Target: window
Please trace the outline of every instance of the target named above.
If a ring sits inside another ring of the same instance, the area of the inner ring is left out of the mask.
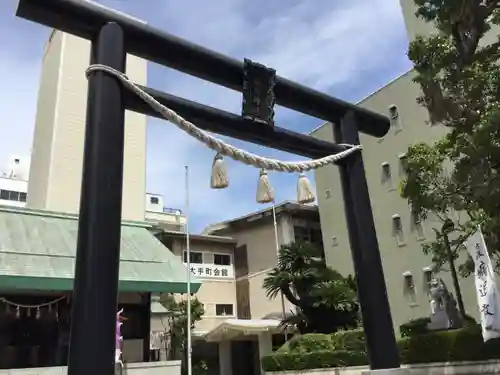
[[[306,242],[315,245],[323,251],[323,246],[322,233],[320,229],[316,229],[308,227],[294,226],[294,234],[295,242],[302,242],[302,243]]]
[[[394,188],[391,169],[390,164],[386,162],[385,162],[381,164],[382,170],[382,184],[386,186],[389,190],[393,190]]]
[[[411,211],[411,215],[412,223],[411,221],[412,227],[412,231],[415,233],[416,239],[420,241],[425,240],[425,233],[423,224],[421,219],[417,212],[413,211]]]
[[[331,241],[332,239],[332,247],[334,247],[338,246],[338,240],[336,236],[332,236]]]
[[[203,253],[199,252],[195,252],[191,251],[190,254],[190,263],[201,264],[203,264]],[[184,263],[187,263],[187,253],[185,250],[183,254],[183,259]]]
[[[216,304],[216,315],[219,316],[233,316],[234,314],[234,308],[233,304]]]
[[[413,276],[410,272],[406,271],[408,272],[403,273],[403,283],[404,292],[403,290],[404,295],[407,299],[410,306],[416,306],[417,304],[416,288],[414,282]]]
[[[406,174],[407,167],[408,163],[407,158],[407,154],[405,153],[403,153],[398,156],[399,160],[399,172],[400,176],[405,176]]]
[[[393,104],[389,106],[389,112],[391,121],[392,120],[398,119],[399,115],[398,110],[396,105]]]
[[[403,129],[402,128],[399,112],[397,106],[393,104],[394,105],[389,106],[389,114],[391,125],[391,127],[395,129],[397,133],[398,132]]]
[[[325,197],[326,199],[330,199],[331,197],[331,191],[332,190],[329,189],[325,190]]]
[[[403,229],[401,217],[396,214],[392,216],[392,223],[393,235],[396,239],[398,246],[404,246],[405,244],[404,230]]]
[[[159,204],[159,198],[157,197],[150,197],[150,203],[153,204]]]
[[[231,265],[231,256],[227,254],[214,254],[214,264],[217,265],[222,265],[227,266]]]
[[[300,226],[295,224],[294,229],[294,238],[295,242],[300,243],[308,243],[312,245],[317,249],[318,253],[318,257],[325,258],[324,251],[324,247],[321,230],[313,228]]]
[[[426,267],[422,269],[424,270],[423,271],[424,289],[428,295],[430,293],[431,285],[432,282],[434,278],[434,273],[431,267]]]
[[[294,232],[295,242],[309,242],[309,234],[307,228],[299,226],[294,226]]]
[[[23,192],[14,191],[6,190],[0,190],[0,199],[4,200],[17,201],[26,202],[27,193]]]
[[[7,190],[0,190],[0,199],[5,200],[9,200],[10,192]]]

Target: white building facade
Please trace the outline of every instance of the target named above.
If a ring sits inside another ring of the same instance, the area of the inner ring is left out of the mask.
[[[12,155],[9,159],[7,164],[4,169],[0,173],[0,205],[18,207],[25,207],[27,199],[28,180],[29,174],[30,158],[28,157],[16,155]]]
[[[399,326],[409,320],[430,315],[428,288],[432,276],[432,260],[422,252],[422,245],[434,239],[434,228],[438,228],[443,224],[438,220],[433,220],[432,215],[423,222],[413,215],[406,199],[401,198],[398,186],[405,177],[403,167],[407,150],[410,145],[419,142],[432,143],[445,135],[446,129],[439,125],[430,125],[428,111],[416,102],[421,93],[420,85],[413,81],[416,73],[410,70],[362,100],[357,105],[387,115],[391,121],[391,126],[387,135],[380,139],[361,135],[360,140],[363,147],[363,158],[384,272],[395,331],[399,334]],[[336,166],[328,166],[317,170],[315,175],[318,200],[326,259],[329,264],[340,272],[347,274],[353,271],[352,260],[344,210],[339,174]],[[400,0],[409,40],[413,40],[419,35],[428,35],[436,31],[432,25],[416,18],[414,0]],[[466,311],[469,315],[478,318],[476,292],[472,278],[459,280]],[[326,124],[311,132],[314,136],[324,140],[334,141],[332,124]],[[451,277],[449,272],[442,272],[439,276],[443,278],[449,290],[455,294]]]

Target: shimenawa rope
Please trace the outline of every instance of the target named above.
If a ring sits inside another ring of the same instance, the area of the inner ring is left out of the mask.
[[[333,163],[344,158],[357,151],[362,149],[362,145],[354,145],[342,144],[351,147],[341,152],[321,158],[307,161],[288,162],[262,157],[230,145],[204,131],[163,105],[133,82],[123,73],[106,65],[94,64],[87,67],[86,76],[93,72],[102,71],[114,76],[120,80],[125,87],[131,90],[167,120],[198,140],[217,153],[213,166],[216,171],[212,178],[211,187],[216,188],[226,188],[228,184],[225,167],[221,165],[221,154],[232,159],[261,169],[257,199],[261,203],[274,201],[274,192],[267,179],[267,170],[291,173],[296,172],[300,173],[298,195],[301,202],[309,202],[314,201],[314,196],[312,186],[303,173],[307,171],[314,170]],[[259,191],[263,188],[267,191]]]

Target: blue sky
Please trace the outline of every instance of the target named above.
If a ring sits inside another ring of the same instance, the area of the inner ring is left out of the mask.
[[[398,0],[292,0],[271,2],[264,0],[213,0],[209,2],[198,0],[101,0],[100,3],[130,14],[168,32],[242,60],[246,57],[276,69],[279,75],[307,85],[352,102],[358,101],[410,68],[406,53],[408,43]],[[147,170],[147,191],[164,194],[166,206],[184,209],[184,165],[190,166],[190,225],[195,232],[203,229],[207,224],[230,219],[264,207],[255,202],[258,170],[227,160],[231,187],[220,191],[209,190],[210,167],[214,153],[169,123],[154,119],[148,119]],[[0,106],[0,164],[11,154],[27,154],[31,146],[42,52],[49,33],[48,28],[14,17],[17,0],[2,0],[0,5],[0,81],[3,87]],[[148,64],[148,85],[176,95],[238,113],[241,109],[241,94],[214,85],[154,64]],[[277,125],[306,133],[318,126],[323,122],[291,111],[277,108]],[[295,198],[297,176],[272,173],[270,179],[276,191],[277,201]],[[264,156],[288,160],[298,160],[296,156],[229,139],[233,145]]]

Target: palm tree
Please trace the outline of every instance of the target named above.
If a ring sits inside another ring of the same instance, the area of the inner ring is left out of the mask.
[[[309,243],[291,243],[286,245],[282,245],[279,252],[277,265],[271,271],[265,279],[263,284],[267,297],[274,300],[281,291],[290,303],[297,307],[298,313],[284,320],[284,324],[293,324],[303,333],[313,332],[320,333],[331,333],[340,329],[356,328],[359,324],[359,318],[355,287],[351,277],[345,278],[338,272],[326,266],[325,261],[321,257],[317,248]]]

